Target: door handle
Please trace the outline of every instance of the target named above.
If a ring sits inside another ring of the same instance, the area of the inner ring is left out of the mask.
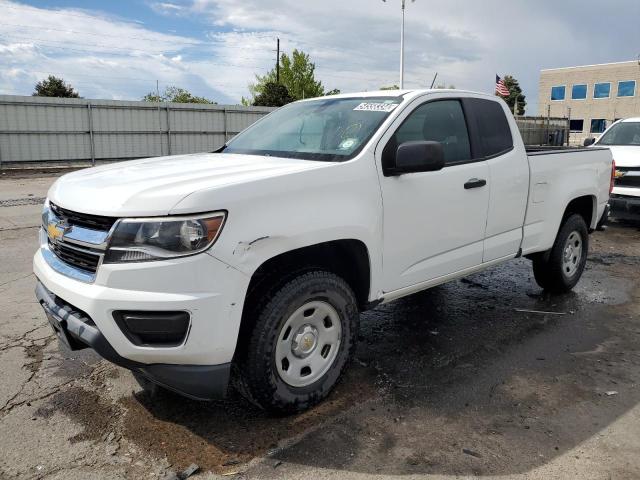
[[[486,181],[485,179],[484,179],[473,178],[469,180],[464,184],[464,188],[468,190],[468,189],[479,188],[485,186],[487,182]]]

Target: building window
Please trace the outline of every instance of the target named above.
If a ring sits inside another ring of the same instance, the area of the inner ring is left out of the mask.
[[[579,133],[583,132],[584,128],[584,120],[580,119],[573,119],[571,120],[570,121],[570,131],[572,132]]]
[[[618,83],[618,97],[634,97],[635,95],[636,81],[622,81]]]
[[[597,99],[610,98],[611,83],[596,83],[594,87],[594,98]]]
[[[606,120],[604,119],[592,119],[591,122],[591,133],[598,134],[599,134],[603,133],[606,129]]]
[[[551,90],[551,100],[554,101],[561,101],[565,99],[566,86],[553,86]]]
[[[573,85],[572,90],[572,99],[575,100],[582,100],[587,98],[587,85],[585,84],[580,84],[578,85]]]

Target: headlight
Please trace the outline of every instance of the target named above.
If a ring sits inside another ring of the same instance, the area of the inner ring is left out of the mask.
[[[202,252],[210,247],[216,240],[223,226],[225,218],[224,211],[198,216],[179,216],[159,218],[126,219],[120,220],[117,224],[109,242],[109,246],[103,263],[118,263],[147,261],[173,258],[191,255]]]

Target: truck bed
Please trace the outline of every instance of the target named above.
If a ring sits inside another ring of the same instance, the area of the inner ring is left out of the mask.
[[[590,208],[594,213],[587,227],[594,229],[609,199],[609,190],[611,174],[611,152],[604,148],[576,148],[568,147],[551,149],[547,148],[527,149],[530,172],[530,184],[529,199],[524,226],[524,238],[522,248],[524,254],[549,250],[552,246],[561,222],[565,207],[573,198],[592,198]]]

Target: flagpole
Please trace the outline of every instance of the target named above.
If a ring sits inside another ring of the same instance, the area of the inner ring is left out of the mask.
[[[401,20],[400,53],[400,71],[399,88],[402,89],[404,88],[404,51],[405,13],[406,4],[407,0],[401,0]],[[382,2],[387,2],[387,0],[382,0]],[[416,0],[410,0],[413,2]]]
[[[405,15],[405,0],[402,0],[401,8],[402,12],[401,30],[400,55],[400,83],[399,88],[402,90],[404,87],[404,37]]]

